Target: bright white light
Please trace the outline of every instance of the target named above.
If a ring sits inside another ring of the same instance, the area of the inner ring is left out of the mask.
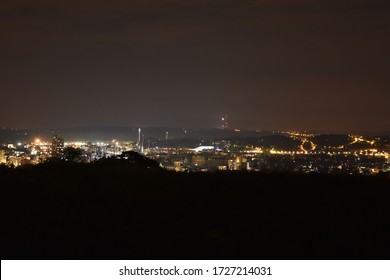
[[[190,150],[192,150],[196,152],[198,152],[206,150],[214,150],[214,146],[200,146],[198,147]]]

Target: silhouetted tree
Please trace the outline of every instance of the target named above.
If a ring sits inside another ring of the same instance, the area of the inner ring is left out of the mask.
[[[83,150],[79,148],[67,147],[64,150],[64,158],[66,161],[75,162],[82,162],[83,160]]]
[[[118,156],[121,160],[125,160],[136,167],[158,169],[160,164],[156,161],[148,158],[136,152],[132,151],[125,151],[127,152],[123,152],[120,156]]]
[[[133,168],[150,169],[160,169],[159,163],[156,161],[148,158],[136,152],[132,151],[127,151],[122,153],[122,154],[115,157],[107,158],[100,159],[98,162],[99,164],[103,164],[112,166],[116,165],[123,166],[129,166]]]

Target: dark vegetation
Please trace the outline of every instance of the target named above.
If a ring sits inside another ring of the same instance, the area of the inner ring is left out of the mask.
[[[345,134],[322,134],[314,136],[311,140],[317,145],[321,146],[331,146],[335,147],[340,146],[344,146],[348,145],[351,141],[350,136]]]
[[[374,177],[284,174],[240,173],[172,173],[162,170],[152,162],[145,162],[134,153],[115,160],[107,160],[92,164],[59,161],[18,169],[0,168],[0,187],[1,219],[0,254],[2,259],[239,259],[388,259],[390,255],[390,183],[388,178]]]

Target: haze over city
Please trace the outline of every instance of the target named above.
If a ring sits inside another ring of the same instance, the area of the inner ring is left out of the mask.
[[[330,1],[281,0],[277,1],[175,1],[109,1],[71,1],[0,1],[0,87],[1,97],[0,126],[16,128],[58,128],[82,126],[121,126],[220,127],[220,116],[229,115],[230,127],[244,129],[330,131],[389,131],[390,119],[385,117],[389,102],[389,67],[390,31],[389,2],[384,0]]]

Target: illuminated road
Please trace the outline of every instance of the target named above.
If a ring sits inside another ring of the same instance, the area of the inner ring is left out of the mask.
[[[305,138],[301,140],[303,141],[302,142],[300,146],[300,150],[304,152],[308,152],[309,151],[305,149],[304,146],[306,143],[310,143],[310,151],[314,151],[316,149],[316,145],[311,141]]]

